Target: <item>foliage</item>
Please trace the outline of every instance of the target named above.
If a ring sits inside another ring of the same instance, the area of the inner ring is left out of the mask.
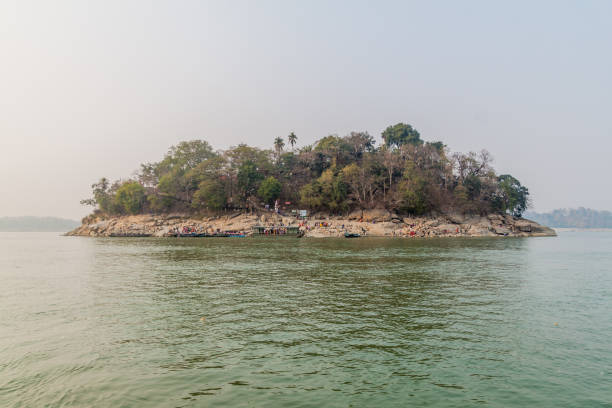
[[[255,196],[269,203],[277,200],[301,204],[299,208],[337,213],[358,209],[383,207],[399,213],[424,214],[433,211],[448,211],[483,214],[494,212],[508,212],[519,217],[529,204],[528,190],[510,175],[497,176],[491,166],[492,156],[486,151],[450,154],[442,141],[425,142],[411,125],[399,123],[382,131],[382,146],[377,147],[374,139],[368,132],[352,132],[345,136],[331,135],[296,150],[297,137],[292,131],[286,138],[291,150],[285,150],[285,139],[276,137],[271,150],[240,144],[223,151],[214,151],[206,141],[196,140],[180,143],[170,148],[161,161],[142,164],[134,181],[112,183],[104,177],[92,186],[92,197],[81,202],[96,207],[96,211],[108,214],[213,211],[250,207]]]
[[[344,211],[348,208],[347,197],[348,189],[346,184],[342,178],[342,174],[334,174],[333,169],[328,169],[316,180],[304,186],[300,191],[300,200],[301,204],[314,210],[326,210],[335,213]]]
[[[382,133],[382,137],[387,147],[399,147],[406,144],[419,145],[424,142],[420,139],[420,133],[409,124],[399,123],[395,125],[387,127]]]
[[[194,193],[194,197],[192,203],[192,207],[198,209],[206,208],[212,210],[220,210],[225,207],[227,198],[224,184],[219,180],[203,180],[199,185],[197,191]]]
[[[288,136],[288,141],[291,146],[292,150],[297,141],[297,137],[294,132],[291,132]]]
[[[403,178],[400,184],[400,208],[409,214],[420,215],[424,214],[431,210],[431,206],[428,200],[427,185],[427,180],[421,175],[417,169],[413,168],[407,168],[404,173]]]
[[[520,217],[527,208],[529,203],[528,200],[528,189],[522,185],[517,179],[510,175],[506,174],[498,176],[499,185],[499,189],[498,193],[495,197],[494,202],[495,209],[505,212],[509,212],[516,217]]]
[[[281,184],[277,179],[272,176],[270,176],[263,181],[260,186],[258,190],[258,194],[261,199],[265,202],[269,204],[273,203],[279,197],[281,193],[282,188]]]
[[[248,161],[243,163],[238,170],[237,179],[239,191],[241,196],[245,198],[245,199],[252,195],[254,195],[262,178],[262,174],[258,170],[254,162]]]
[[[130,214],[137,214],[142,210],[145,199],[145,189],[139,182],[133,181],[129,181],[122,184],[116,191],[116,201],[118,206],[124,211]]]

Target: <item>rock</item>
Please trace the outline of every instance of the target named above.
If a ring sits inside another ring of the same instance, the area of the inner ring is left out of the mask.
[[[361,219],[363,215],[363,211],[359,210],[356,210],[352,212],[347,216],[348,221],[349,220],[357,220]]]
[[[456,224],[439,224],[435,229],[438,233],[449,234],[455,234],[458,227]]]
[[[502,235],[506,236],[511,234],[512,232],[510,229],[502,226],[494,226],[493,228],[494,232],[498,235]]]
[[[490,214],[486,217],[490,220],[493,221],[499,221],[503,222],[504,221],[504,217],[502,215],[498,214]]]
[[[367,222],[371,222],[373,221],[378,222],[382,222],[391,221],[392,218],[390,213],[384,209],[373,209],[369,210],[363,210],[363,220]]]
[[[447,214],[447,219],[448,217],[449,221],[455,224],[461,224],[465,223],[466,219],[467,219],[466,215],[460,214]]]
[[[529,221],[525,220],[518,220],[514,224],[517,230],[523,232],[531,232],[532,230],[532,225]]]
[[[334,237],[342,237],[345,232],[364,233],[369,236],[402,236],[406,237],[453,236],[555,236],[555,231],[526,219],[515,218],[509,215],[493,214],[485,216],[454,214],[435,216],[406,217],[402,219],[396,214],[383,209],[357,210],[344,217],[333,216],[323,213],[317,213],[319,218],[310,217],[309,221],[311,228],[305,236]],[[65,235],[88,236],[170,236],[173,230],[184,226],[193,227],[199,230],[241,230],[247,232],[255,225],[278,226],[281,222],[285,225],[297,225],[296,218],[266,212],[262,214],[234,214],[230,216],[203,218],[177,214],[167,215],[143,215],[106,218],[98,217],[85,217],[83,225]],[[314,222],[329,222],[329,227],[322,228],[318,227],[312,228]]]
[[[379,222],[391,221],[391,215],[388,210],[378,209],[371,210],[363,210],[363,221],[370,222],[374,221]]]

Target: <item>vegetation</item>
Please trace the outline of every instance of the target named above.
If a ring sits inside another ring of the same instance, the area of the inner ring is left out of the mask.
[[[215,151],[206,141],[196,140],[180,143],[172,147],[160,162],[142,164],[135,178],[111,183],[105,178],[92,185],[93,197],[81,203],[96,206],[96,211],[108,214],[162,213],[171,211],[198,212],[256,208],[279,199],[291,207],[340,214],[356,209],[383,208],[406,214],[425,214],[433,212],[456,212],[480,214],[502,211],[519,217],[529,205],[528,189],[510,175],[496,175],[491,166],[491,157],[488,152],[450,153],[442,142],[426,142],[412,125],[400,123],[384,129],[381,147],[376,147],[376,140],[366,132],[352,132],[344,137],[329,135],[308,146],[296,148],[298,137],[292,131],[287,137],[287,143],[281,136],[273,139],[273,149],[267,150],[241,144],[224,151]]]

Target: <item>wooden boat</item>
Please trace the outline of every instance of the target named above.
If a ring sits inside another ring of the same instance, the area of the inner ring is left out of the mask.
[[[359,238],[361,235],[357,233],[350,233],[346,232],[345,234],[344,232],[344,237],[347,238]]]

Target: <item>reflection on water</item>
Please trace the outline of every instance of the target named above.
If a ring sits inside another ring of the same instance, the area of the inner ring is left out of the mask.
[[[0,406],[85,406],[108,407],[241,405],[262,406],[389,406],[424,405],[449,406],[600,405],[609,399],[610,364],[609,341],[612,330],[607,311],[612,304],[611,254],[612,234],[567,233],[551,239],[442,239],[438,240],[253,238],[247,239],[93,239],[58,237],[51,234],[0,234],[0,274],[6,290],[0,300]]]

